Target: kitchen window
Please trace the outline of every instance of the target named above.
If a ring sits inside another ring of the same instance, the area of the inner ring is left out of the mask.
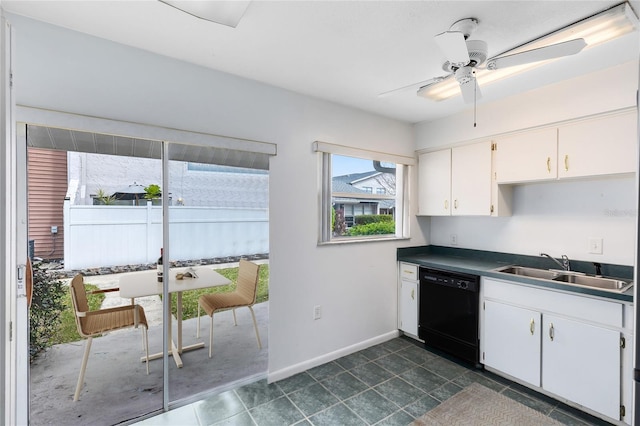
[[[319,187],[320,208],[319,243],[341,243],[408,238],[408,179],[410,168],[415,162],[413,158],[353,148],[321,142],[314,142],[314,150],[319,153],[320,180]]]

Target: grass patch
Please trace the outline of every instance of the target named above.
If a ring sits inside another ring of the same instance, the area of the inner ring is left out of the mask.
[[[83,338],[78,334],[75,320],[75,316],[71,298],[70,291],[67,291],[63,298],[64,309],[61,313],[60,318],[60,327],[52,339],[53,344],[67,343],[80,340]],[[95,310],[99,309],[105,297],[103,293],[91,295],[87,295],[90,310]],[[85,287],[88,294],[91,291],[100,289],[96,286],[91,284],[85,284]]]
[[[216,271],[227,278],[233,283],[225,286],[183,292],[182,298],[183,320],[197,317],[198,303],[198,298],[203,294],[207,294],[234,291],[236,287],[236,283],[238,274],[238,267],[233,268],[216,269]],[[268,283],[269,283],[269,264],[261,264],[259,272],[259,281],[257,293],[257,299],[256,303],[267,301],[269,297]],[[172,294],[172,313],[176,315],[177,298],[177,294]]]

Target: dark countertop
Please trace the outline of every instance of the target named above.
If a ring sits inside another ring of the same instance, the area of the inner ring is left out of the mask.
[[[438,246],[421,246],[419,247],[399,248],[397,252],[397,260],[431,268],[501,279],[545,288],[565,291],[627,302],[633,302],[634,286],[622,293],[579,286],[558,282],[492,271],[502,266],[515,265],[545,269],[557,269],[556,265],[550,260],[539,256],[531,256]],[[624,265],[602,264],[602,275],[609,277],[614,277],[629,281],[633,280],[633,267]],[[571,270],[591,274],[595,273],[595,266],[590,262],[571,260]]]

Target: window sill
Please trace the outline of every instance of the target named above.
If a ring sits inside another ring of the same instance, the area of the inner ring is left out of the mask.
[[[339,245],[359,243],[379,242],[400,241],[408,240],[411,238],[409,237],[383,236],[372,236],[368,237],[353,237],[335,238],[329,241],[319,241],[317,246],[324,246]]]

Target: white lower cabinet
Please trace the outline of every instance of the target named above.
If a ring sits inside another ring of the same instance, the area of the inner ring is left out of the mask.
[[[619,418],[620,408],[620,381],[621,377],[620,364],[620,332],[547,314],[543,316],[542,371],[542,387],[546,390],[612,418]]]
[[[540,362],[541,344],[540,334],[541,314],[534,311],[492,301],[485,301],[484,318],[485,335],[484,340],[484,364],[535,386],[540,386],[541,375],[540,374],[541,366]]]
[[[418,278],[418,265],[401,262],[399,265],[399,281],[398,304],[398,328],[409,335],[414,338],[418,336],[418,305],[419,301],[418,294],[419,283]]]
[[[626,307],[621,303],[532,287],[506,281],[485,278],[482,282],[483,301],[481,342],[483,364],[491,370],[542,390],[551,395],[612,419],[630,422],[631,407],[626,407],[627,414],[621,419],[621,408],[629,399],[627,394],[629,387],[622,379],[626,366],[622,361],[626,355],[621,348],[621,338],[630,332],[624,330],[625,324],[623,312]]]

